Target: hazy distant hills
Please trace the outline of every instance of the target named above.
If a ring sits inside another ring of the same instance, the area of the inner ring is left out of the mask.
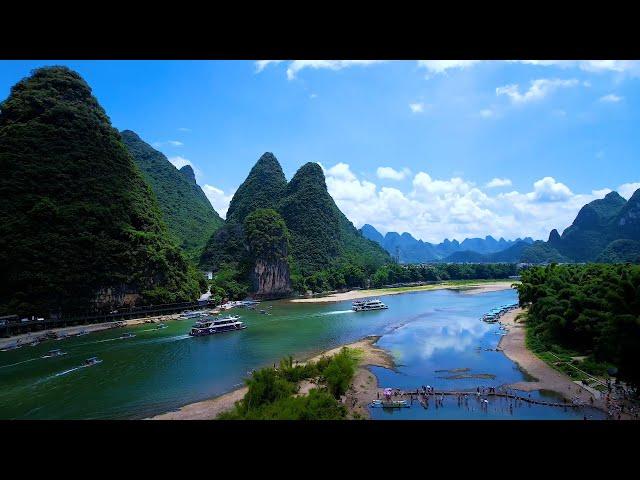
[[[372,225],[365,225],[362,229],[363,235],[379,243],[393,256],[398,256],[401,263],[437,262],[471,263],[518,262],[526,263],[573,262],[601,262],[605,263],[624,262],[640,263],[640,189],[627,201],[616,192],[609,193],[602,199],[595,200],[582,207],[572,224],[560,235],[556,229],[551,230],[548,241],[534,241],[529,237],[512,241],[496,240],[492,237],[466,239],[462,242],[445,240],[443,243],[435,245],[417,240],[407,233],[388,232],[384,237]]]
[[[502,258],[497,253],[515,247],[505,258],[515,258],[523,248],[533,243],[533,239],[529,237],[523,239],[509,240],[502,238],[497,240],[491,236],[483,238],[465,238],[462,242],[446,239],[438,244],[433,244],[416,239],[409,233],[398,234],[397,232],[389,232],[384,236],[371,225],[367,224],[361,228],[362,235],[378,243],[394,257],[398,255],[400,263],[415,263],[443,261],[448,262],[464,262],[487,261],[483,255],[491,255],[487,258]],[[494,260],[498,261],[511,261],[509,260]]]

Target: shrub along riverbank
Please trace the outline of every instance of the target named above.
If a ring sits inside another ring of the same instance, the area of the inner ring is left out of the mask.
[[[294,365],[292,356],[282,360],[277,368],[264,368],[253,373],[252,377],[246,380],[248,391],[244,398],[238,402],[232,411],[221,414],[217,419],[232,420],[244,419],[259,420],[321,420],[344,419],[348,411],[339,400],[346,392],[354,376],[361,352],[356,349],[343,348],[339,353],[329,358],[321,357],[318,361]],[[299,394],[300,388],[299,382],[314,381],[317,386],[310,389],[306,395]]]

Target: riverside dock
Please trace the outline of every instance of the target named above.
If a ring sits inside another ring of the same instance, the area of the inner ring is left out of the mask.
[[[439,391],[434,390],[430,393],[424,393],[418,389],[409,391],[397,389],[393,389],[394,393],[391,398],[397,398],[406,399],[408,396],[412,402],[414,398],[420,402],[427,401],[431,398],[435,399],[440,396],[447,396],[462,397],[484,399],[490,397],[503,398],[515,400],[537,405],[556,407],[581,408],[588,405],[583,403],[566,401],[564,402],[556,402],[528,397],[506,392],[495,391],[491,392],[479,393],[477,391],[467,390],[454,391],[448,390]],[[379,396],[383,399],[383,389],[379,389]]]

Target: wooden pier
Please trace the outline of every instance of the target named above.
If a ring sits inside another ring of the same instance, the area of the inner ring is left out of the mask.
[[[466,396],[470,398],[485,399],[489,397],[494,397],[510,399],[517,401],[527,402],[527,403],[545,406],[559,407],[578,408],[589,405],[566,402],[554,402],[503,392],[479,393],[475,391],[435,391],[432,393],[424,393],[420,390],[416,391],[404,391],[393,389],[399,393],[392,395],[391,398],[398,397],[411,397],[412,400],[414,396],[421,401],[428,401],[430,398],[434,399],[439,396]],[[380,393],[382,398],[382,389]]]

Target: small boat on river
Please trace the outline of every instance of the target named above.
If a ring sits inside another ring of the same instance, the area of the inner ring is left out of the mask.
[[[130,332],[128,332],[123,334],[118,338],[122,339],[125,339],[134,338],[136,335]]]
[[[102,360],[101,360],[96,357],[91,357],[85,360],[83,365],[84,367],[88,367],[93,366],[97,364],[102,363]]]
[[[67,354],[67,352],[63,352],[62,350],[58,349],[52,349],[46,354],[41,357],[42,358],[50,358],[62,356]]]
[[[247,328],[243,321],[239,321],[240,316],[226,316],[228,317],[218,318],[210,320],[202,320],[195,323],[189,334],[192,336],[204,336],[219,333],[230,331],[241,330]]]
[[[389,307],[378,299],[373,300],[359,301],[354,301],[352,304],[352,309],[357,312],[362,311],[379,310],[388,308]]]

